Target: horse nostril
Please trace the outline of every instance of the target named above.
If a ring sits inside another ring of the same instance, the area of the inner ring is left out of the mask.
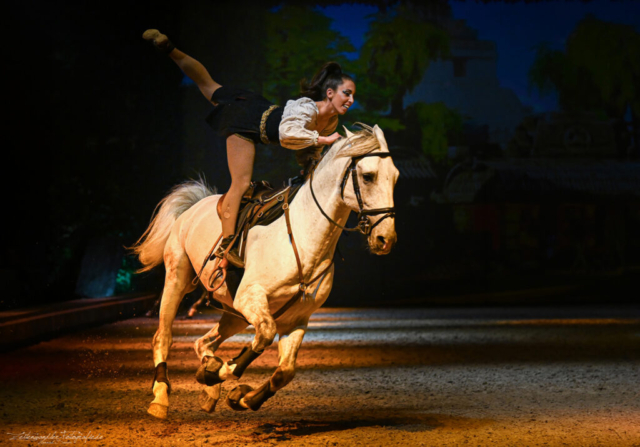
[[[377,236],[377,238],[380,242],[382,245],[383,246],[385,245],[386,241],[384,237],[382,236]]]

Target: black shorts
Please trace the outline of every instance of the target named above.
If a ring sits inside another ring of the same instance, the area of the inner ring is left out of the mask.
[[[221,136],[226,138],[234,134],[258,144],[264,142],[261,136],[261,126],[263,115],[270,109],[273,104],[262,96],[247,90],[226,86],[220,86],[213,94],[210,100],[218,104],[207,117],[206,121],[213,130]],[[277,144],[279,140],[278,129],[284,108],[278,107],[270,112],[264,124],[264,133],[270,141]]]

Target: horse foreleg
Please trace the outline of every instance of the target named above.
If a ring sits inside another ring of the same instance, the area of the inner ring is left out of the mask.
[[[196,341],[194,346],[196,353],[201,361],[201,365],[196,374],[196,378],[199,383],[207,384],[199,399],[200,407],[207,412],[213,412],[220,396],[222,381],[219,376],[219,370],[223,363],[215,354],[221,343],[230,337],[238,333],[247,327],[247,322],[234,316],[225,313],[215,327],[202,337]]]
[[[155,397],[149,406],[148,413],[156,417],[163,419],[167,418],[169,401],[170,385],[167,375],[166,362],[172,342],[171,328],[177,312],[179,305],[185,294],[196,288],[191,283],[194,273],[188,258],[182,248],[177,241],[170,237],[165,254],[166,274],[160,309],[158,329],[155,334],[152,341],[155,372],[153,383],[153,393]]]
[[[255,335],[252,344],[244,348],[237,357],[223,365],[219,374],[223,380],[230,379],[239,379],[242,375],[244,371],[255,359],[263,353],[264,349],[271,345],[276,334],[276,324],[270,312],[269,306],[266,294],[263,288],[258,285],[253,285],[239,292],[234,303],[234,307],[245,317],[247,321],[253,325],[255,329]]]
[[[281,337],[279,341],[279,365],[270,379],[257,389],[251,390],[246,387],[238,387],[230,392],[227,398],[227,402],[232,409],[239,410],[249,408],[255,411],[259,409],[268,399],[274,396],[276,392],[291,382],[295,375],[295,364],[298,352],[305,334],[306,328],[297,328],[286,337]]]

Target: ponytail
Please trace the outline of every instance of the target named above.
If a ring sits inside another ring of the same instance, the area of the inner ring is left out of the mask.
[[[330,88],[335,90],[346,80],[354,81],[350,76],[342,72],[341,66],[336,62],[327,62],[316,72],[310,82],[307,82],[306,78],[301,80],[300,85],[300,96],[310,98],[316,101],[320,101],[326,98],[326,91]]]

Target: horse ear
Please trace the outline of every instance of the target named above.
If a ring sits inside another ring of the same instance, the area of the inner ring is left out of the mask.
[[[382,150],[388,152],[388,146],[383,132],[380,127],[376,124],[373,128],[373,131],[377,139],[380,144]]]
[[[346,128],[347,127],[343,125],[343,127],[346,133],[347,137],[348,138],[352,137],[354,134]]]

